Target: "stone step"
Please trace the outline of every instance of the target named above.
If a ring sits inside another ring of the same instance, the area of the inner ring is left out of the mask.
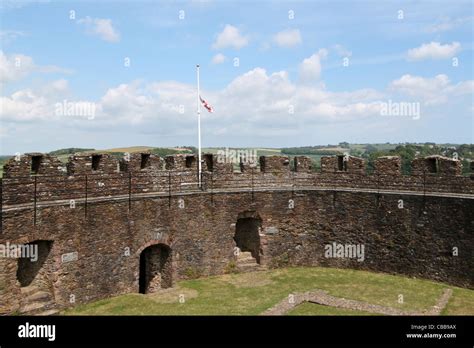
[[[255,259],[250,259],[252,260],[240,261],[236,262],[236,265],[258,265],[258,264]]]
[[[36,302],[47,302],[51,300],[51,294],[45,291],[38,291],[26,297],[24,301],[27,303]]]
[[[21,292],[21,294],[25,297],[29,296],[39,291],[41,291],[35,286],[25,286],[20,288]]]
[[[256,259],[252,257],[248,258],[242,259],[237,259],[236,262],[239,263],[253,262],[256,263]]]
[[[51,304],[47,302],[31,302],[33,303],[29,303],[21,307],[19,311],[23,314],[32,314],[35,312],[45,311],[48,304]]]
[[[241,251],[237,256],[238,259],[252,257],[251,252],[243,252]]]
[[[55,309],[51,309],[49,310],[45,310],[47,311],[37,313],[36,315],[39,316],[46,316],[55,315],[59,313],[59,310]]]

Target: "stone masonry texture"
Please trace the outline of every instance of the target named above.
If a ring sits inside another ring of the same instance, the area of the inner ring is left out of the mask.
[[[165,162],[157,158],[148,158],[143,169],[141,156],[131,158],[126,167],[105,155],[100,160],[96,170],[92,170],[92,156],[71,156],[68,171],[58,170],[55,158],[44,155],[44,174],[31,175],[31,155],[7,162],[2,183],[2,210],[0,244],[40,243],[42,265],[39,270],[28,268],[28,264],[19,259],[0,257],[0,314],[12,314],[18,311],[23,302],[26,282],[48,293],[57,308],[64,308],[120,294],[140,292],[140,258],[159,244],[168,251],[157,269],[166,269],[152,286],[172,285],[176,280],[223,274],[234,259],[236,227],[240,219],[256,219],[259,231],[259,263],[270,268],[300,265],[359,269],[425,278],[474,289],[474,257],[474,179],[457,175],[459,170],[437,164],[441,175],[400,175],[398,159],[383,159],[376,167],[377,174],[368,175],[360,171],[364,161],[350,156],[347,171],[338,171],[338,157],[326,157],[321,173],[308,171],[309,160],[299,158],[301,171],[292,172],[283,158],[263,158],[264,171],[234,173],[208,156],[201,190],[197,187],[196,162],[183,156],[167,157]],[[327,258],[324,247],[332,243],[365,245],[364,261],[353,258]],[[161,169],[164,162],[170,170]]]

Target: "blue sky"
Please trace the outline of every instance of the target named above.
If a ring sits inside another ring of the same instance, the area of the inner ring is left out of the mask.
[[[0,154],[34,151],[48,151],[65,147],[107,148],[137,145],[169,146],[196,145],[196,62],[201,65],[201,94],[214,107],[215,113],[202,113],[203,146],[298,146],[348,142],[440,142],[473,143],[473,4],[469,1],[197,1],[46,1],[2,2],[0,32],[1,43],[0,72],[1,93]],[[414,114],[411,108],[407,114],[382,114],[381,107],[388,104],[418,106],[420,114]],[[80,113],[80,107],[89,107],[87,116]],[[72,107],[68,113],[57,105]]]

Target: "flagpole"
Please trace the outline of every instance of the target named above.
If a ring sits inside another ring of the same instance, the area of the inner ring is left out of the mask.
[[[197,104],[198,126],[198,185],[200,189],[202,184],[201,181],[202,166],[201,159],[201,129],[200,120],[201,116],[200,105],[201,104],[200,97],[200,90],[199,71],[199,67],[200,69],[199,63],[197,66],[196,64],[197,72]]]

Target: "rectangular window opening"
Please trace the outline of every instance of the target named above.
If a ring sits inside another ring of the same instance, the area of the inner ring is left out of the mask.
[[[206,164],[207,170],[208,171],[212,172],[213,170],[213,155],[211,154],[206,154],[208,155],[204,155],[204,159]]]
[[[195,156],[187,156],[186,159],[186,164],[185,162],[186,168],[192,168],[192,167],[196,160]]]
[[[144,169],[150,166],[150,154],[141,154],[141,163],[140,168],[143,169]]]
[[[438,162],[436,158],[431,158],[427,160],[428,173],[438,173]]]
[[[31,167],[31,174],[38,174],[39,172],[40,167],[42,159],[43,156],[39,155],[35,156],[32,156]]]
[[[348,168],[347,167],[344,160],[344,156],[340,155],[338,156],[337,157],[338,161],[337,163],[338,167],[338,171],[344,171]]]
[[[92,155],[92,170],[97,171],[95,170],[99,170],[100,160],[101,162],[102,155]]]

